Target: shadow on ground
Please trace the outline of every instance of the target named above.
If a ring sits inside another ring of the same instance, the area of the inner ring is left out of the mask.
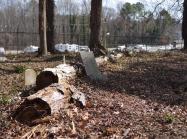
[[[104,82],[97,82],[89,81],[88,79],[84,79],[92,86],[97,87],[103,90],[108,91],[114,90],[119,92],[128,94],[129,95],[133,95],[138,96],[143,99],[150,101],[153,101],[158,103],[162,103],[168,105],[185,105],[187,101],[187,58],[177,58],[169,59],[169,56],[168,59],[142,62],[138,62],[132,63],[128,65],[128,68],[123,68],[119,70],[114,70],[114,71],[105,67],[105,70],[108,74],[108,81]]]

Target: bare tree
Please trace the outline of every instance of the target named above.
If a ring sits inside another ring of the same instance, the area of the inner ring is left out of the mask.
[[[91,29],[90,37],[90,41],[89,46],[92,51],[95,51],[93,52],[97,55],[103,54],[106,54],[105,49],[101,44],[100,38],[101,22],[102,5],[102,0],[93,0],[91,1],[91,5],[90,22],[90,31]]]
[[[39,27],[40,43],[40,47],[39,54],[45,56],[43,55],[47,55],[47,38],[46,29],[47,31],[46,26],[46,20],[47,22],[46,15],[46,0],[39,0]]]
[[[89,16],[90,12],[89,14],[91,7],[91,3],[90,5],[91,1],[89,0],[82,0],[81,7],[82,7],[81,11],[82,9],[81,16],[81,20],[80,24],[81,22],[81,27],[80,31],[82,36],[81,39],[83,40],[81,40],[84,45],[86,45],[87,41],[87,35],[89,31],[89,27],[87,26],[89,21],[88,18],[89,20]]]
[[[54,53],[54,24],[55,8],[55,4],[54,0],[47,0],[46,6],[47,18],[47,48],[49,52]]]
[[[187,1],[185,0],[184,0],[183,7],[183,16],[182,29],[182,36],[184,40],[184,49],[187,50]]]

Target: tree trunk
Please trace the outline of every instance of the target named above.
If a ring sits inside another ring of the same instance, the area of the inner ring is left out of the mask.
[[[182,36],[184,40],[184,49],[187,50],[187,1],[185,0],[184,0],[183,7],[184,8],[183,12],[183,16],[182,29]]]
[[[65,35],[66,32],[64,24],[63,26],[62,24],[63,28],[63,42],[65,45],[66,41],[66,33]]]
[[[105,48],[101,45],[100,38],[101,22],[102,5],[102,0],[93,0],[91,1],[91,5],[90,22],[90,32],[91,30],[90,37],[90,41],[89,46],[92,51],[97,55],[98,54],[102,54],[100,53],[104,54]]]
[[[54,10],[55,5],[54,0],[47,0],[46,10],[47,14],[47,47],[49,52],[54,53],[54,14],[55,10],[54,12],[55,8]]]
[[[85,14],[83,14],[82,21],[82,26],[83,40],[83,45],[86,45],[86,28],[85,23],[86,25],[85,18],[86,17]]]
[[[74,41],[74,37],[77,29],[76,22],[76,15],[71,15],[71,13],[69,17],[70,31],[70,43],[73,43]]]
[[[39,54],[42,55],[47,55],[47,42],[46,27],[46,0],[39,0],[39,27],[40,43],[40,47]]]

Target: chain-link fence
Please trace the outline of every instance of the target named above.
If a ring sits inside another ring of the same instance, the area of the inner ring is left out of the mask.
[[[30,32],[0,32],[0,47],[4,47],[7,53],[9,53],[16,54],[21,52],[28,46],[32,45],[39,46],[39,35],[38,33]]]

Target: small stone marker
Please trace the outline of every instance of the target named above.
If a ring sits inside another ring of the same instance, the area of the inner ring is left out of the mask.
[[[66,64],[66,56],[64,54],[63,59],[63,64]]]
[[[86,71],[87,77],[88,75],[91,79],[96,80],[105,80],[105,78],[99,70],[97,66],[95,58],[93,52],[87,52],[81,51],[80,53],[82,61],[84,65]]]
[[[35,71],[32,69],[27,69],[25,72],[25,86],[34,86],[36,83],[36,76],[37,76]]]

